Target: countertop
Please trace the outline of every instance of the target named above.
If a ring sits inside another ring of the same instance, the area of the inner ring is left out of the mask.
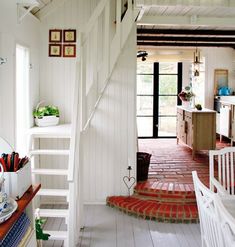
[[[215,96],[215,98],[220,100],[221,103],[225,103],[234,104],[235,106],[235,96]]]
[[[177,106],[177,108],[190,112],[195,113],[216,113],[216,111],[210,109],[204,108],[202,110],[198,110],[195,108],[190,108],[183,106]]]

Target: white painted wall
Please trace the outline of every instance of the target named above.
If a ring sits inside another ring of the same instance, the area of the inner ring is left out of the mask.
[[[127,43],[114,71],[107,89],[92,120],[90,128],[84,134],[84,158],[83,163],[84,197],[84,201],[88,203],[104,203],[107,196],[112,195],[126,194],[127,190],[122,179],[124,175],[127,175],[128,157],[130,158],[132,166],[135,167],[136,151],[136,75],[136,31],[132,30]],[[135,170],[133,170],[131,175],[135,175]]]
[[[29,15],[24,18],[21,24],[17,24],[17,6],[15,0],[1,0],[0,5],[0,57],[7,58],[7,63],[3,65],[0,65],[0,135],[10,142],[10,144],[14,146],[15,116],[15,100],[14,102],[15,94],[15,47],[17,42],[30,48],[30,62],[33,66],[30,72],[30,106],[31,112],[39,97],[39,46],[40,48],[39,28],[40,22],[33,17]],[[31,118],[31,125],[33,122],[33,118]]]
[[[99,0],[90,0],[84,1],[70,0],[51,11],[50,14],[44,17],[41,22],[40,35],[41,52],[40,61],[40,100],[44,100],[48,104],[53,104],[59,107],[60,111],[60,123],[70,123],[73,112],[72,105],[73,107],[74,83],[80,83],[76,81],[76,64],[77,58],[50,57],[48,56],[49,34],[50,29],[77,29],[77,57],[80,56],[79,43],[79,34],[94,10]],[[60,156],[61,157],[41,156],[40,159],[40,168],[67,169],[68,165],[68,158]],[[42,176],[40,181],[43,188],[66,188],[66,177],[59,176],[55,177]],[[67,149],[69,148],[69,141],[47,140],[40,140],[40,148]],[[61,202],[65,201],[64,198],[59,198],[42,197],[42,202],[46,203],[52,201]]]
[[[235,92],[235,63],[234,65],[235,57],[235,53],[234,49],[230,48],[203,48],[202,51],[202,55],[205,56],[206,69],[205,72],[206,77],[205,82],[205,107],[212,109],[213,109],[214,91],[214,70],[217,69],[228,69],[229,71],[229,87],[231,87]]]

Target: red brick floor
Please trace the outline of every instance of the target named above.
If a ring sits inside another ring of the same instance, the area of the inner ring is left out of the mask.
[[[208,186],[209,180],[209,170],[208,151],[197,152],[194,161],[192,158],[192,150],[183,144],[176,145],[176,139],[139,139],[139,150],[142,152],[147,152],[152,154],[149,171],[149,177],[147,181],[142,182],[138,182],[134,189],[134,193],[131,197],[117,196],[107,197],[107,204],[111,206],[116,207],[125,212],[131,214],[154,220],[170,222],[198,222],[198,216],[195,196],[192,178],[192,171],[196,170],[201,180]],[[230,144],[225,142],[221,143],[217,142],[216,148],[219,149]]]

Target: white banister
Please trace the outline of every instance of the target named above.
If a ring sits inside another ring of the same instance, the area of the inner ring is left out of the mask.
[[[134,7],[135,1],[128,0],[128,8],[124,16],[121,21],[122,9],[122,0],[116,0],[116,2],[101,0],[100,2],[94,11],[85,28],[82,39],[82,58],[80,72],[81,70],[81,86],[80,90],[82,107],[81,112],[81,131],[85,131],[88,127],[92,119],[101,99],[102,98],[107,87],[120,56],[131,31],[134,23],[137,17],[138,13]],[[116,4],[116,12],[114,21],[111,18],[111,11],[113,6],[110,4]],[[98,55],[103,54],[103,57]]]

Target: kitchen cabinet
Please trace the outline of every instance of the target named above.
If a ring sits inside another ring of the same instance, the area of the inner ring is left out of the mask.
[[[180,142],[184,143],[192,149],[192,153],[193,159],[196,151],[203,150],[208,150],[215,149],[216,143],[216,112],[208,109],[204,109],[200,111],[195,109],[189,109],[182,106],[177,106],[177,145]]]

